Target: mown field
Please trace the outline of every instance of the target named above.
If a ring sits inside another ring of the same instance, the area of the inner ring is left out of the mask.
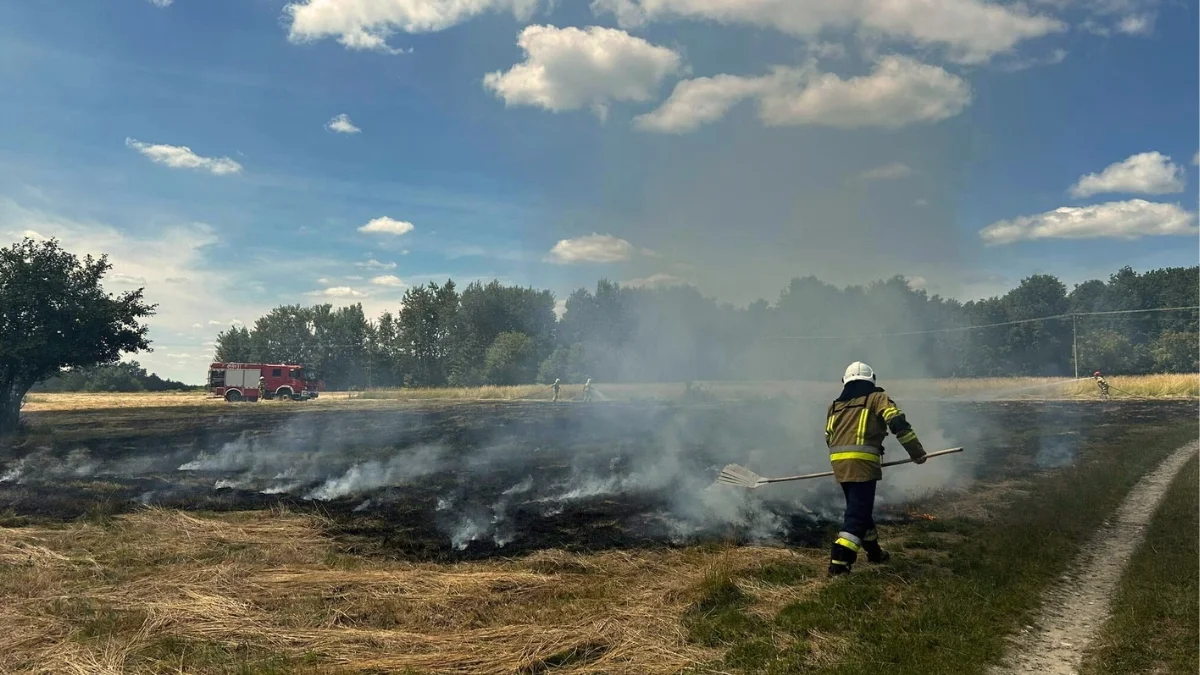
[[[858,565],[849,579],[828,580],[822,574],[841,505],[836,486],[824,481],[746,491],[712,484],[720,465],[737,461],[769,475],[826,467],[820,435],[823,399],[792,395],[624,401],[601,385],[610,400],[594,406],[511,401],[324,400],[308,403],[147,405],[147,397],[48,399],[31,404],[25,430],[0,448],[0,672],[396,673],[879,673],[976,673],[999,658],[1006,634],[1020,627],[1084,540],[1141,474],[1172,449],[1196,437],[1194,401],[901,400],[930,449],[963,444],[966,453],[889,471],[877,510],[883,540],[896,556],[887,566]]]
[[[1086,400],[1099,398],[1098,386],[1089,378],[1078,380],[1058,378],[979,378],[975,379],[901,380],[883,383],[897,397],[943,398],[972,400]],[[740,399],[777,396],[826,397],[836,396],[837,383],[782,381],[778,382],[693,382],[691,393],[686,383],[628,384],[596,383],[594,400],[678,400],[690,397],[714,397],[720,399]],[[379,389],[348,392],[326,392],[319,400],[302,403],[311,406],[349,405],[348,401],[387,401],[440,402],[491,400],[549,400],[553,394],[545,384],[464,388]],[[82,410],[139,407],[185,407],[228,404],[203,392],[179,392],[149,393],[140,392],[125,394],[101,393],[78,393],[28,394],[24,409],[31,412],[76,409]],[[1108,377],[1114,399],[1157,398],[1195,398],[1200,396],[1200,375],[1182,374]],[[563,385],[560,391],[560,401],[577,401],[582,398],[582,385]],[[265,401],[262,405],[289,405],[296,402]]]

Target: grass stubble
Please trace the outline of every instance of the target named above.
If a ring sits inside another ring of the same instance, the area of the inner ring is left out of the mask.
[[[443,565],[359,557],[341,553],[320,517],[283,511],[199,515],[153,508],[122,516],[85,519],[59,527],[0,527],[0,650],[3,673],[298,672],[525,673],[672,672],[715,659],[720,651],[693,640],[679,618],[703,599],[705,581],[718,569],[750,579],[778,567],[816,569],[818,552],[718,545],[633,552],[620,551],[583,555],[548,550],[521,558]],[[776,604],[805,594],[800,586],[773,595]]]

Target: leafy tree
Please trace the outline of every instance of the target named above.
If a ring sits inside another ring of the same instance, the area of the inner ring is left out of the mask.
[[[1200,371],[1200,363],[1198,341],[1198,334],[1170,331],[1161,334],[1155,341],[1150,351],[1154,362],[1155,369],[1162,372],[1193,373]]]
[[[111,268],[106,256],[79,258],[61,248],[56,240],[38,241],[26,238],[20,242],[0,250],[0,433],[13,430],[18,424],[21,399],[35,383],[71,368],[83,368],[115,361],[124,353],[150,350],[146,327],[140,320],[154,315],[154,305],[144,303],[142,288],[116,295],[104,292],[100,281]]]
[[[515,332],[508,332],[499,334],[485,354],[485,376],[488,383],[496,385],[511,385],[532,382],[537,366],[535,346],[533,339],[523,333]]]
[[[249,330],[244,327],[231,326],[227,331],[219,332],[216,339],[216,362],[254,362],[259,361],[254,341]]]

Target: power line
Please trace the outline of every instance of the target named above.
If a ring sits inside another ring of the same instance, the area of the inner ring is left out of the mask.
[[[858,338],[876,338],[906,336],[965,331],[1053,320],[1072,319],[1076,317],[1188,310],[1198,310],[1200,306],[1181,306],[1175,307],[1156,308],[1132,310],[1118,310],[1098,312],[1075,312],[1041,317],[978,325],[889,333],[840,335],[794,336],[772,336],[767,339],[773,340],[840,340]]]

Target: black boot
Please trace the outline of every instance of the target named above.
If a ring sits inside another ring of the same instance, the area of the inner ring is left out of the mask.
[[[868,562],[873,563],[886,563],[890,558],[890,554],[881,548],[878,542],[864,542],[864,549],[866,553]]]
[[[828,569],[829,576],[836,576],[850,573],[857,556],[854,550],[835,543],[832,545],[831,554],[831,562]]]
[[[873,526],[865,535],[863,544],[863,548],[867,556],[868,562],[875,563],[882,563],[887,562],[890,558],[890,554],[882,549],[878,542],[878,533]]]

